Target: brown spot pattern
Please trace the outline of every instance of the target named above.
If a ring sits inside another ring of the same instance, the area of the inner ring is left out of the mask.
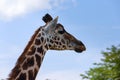
[[[33,66],[34,64],[34,58],[32,57],[33,58],[28,58],[26,62],[24,63],[22,67],[23,67],[24,71],[25,70],[29,67]]]
[[[37,48],[37,52],[40,53],[44,52],[43,51],[43,48],[41,46]]]
[[[33,74],[33,71],[31,69],[28,73],[28,79],[31,80],[35,80],[35,78]]]
[[[36,77],[38,72],[38,71],[35,67],[34,72],[34,77]]]
[[[41,44],[40,39],[36,39],[35,42],[36,45],[40,45]]]
[[[36,59],[36,61],[39,68],[41,64],[41,57],[37,54],[35,55]]]
[[[21,73],[23,74],[20,74],[19,78],[16,80],[26,80],[26,73]]]
[[[45,47],[48,51],[48,47],[46,43]]]
[[[43,36],[42,38],[41,36],[41,42],[45,41],[44,40]]]

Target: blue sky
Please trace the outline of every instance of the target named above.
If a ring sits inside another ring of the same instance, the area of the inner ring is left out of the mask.
[[[33,0],[29,1],[25,0],[12,0],[11,2],[8,0],[1,0],[0,3],[0,56],[0,66],[1,64],[0,71],[0,79],[4,78],[4,79],[8,77],[8,75],[15,64],[17,60],[17,59],[21,54],[30,38],[36,29],[40,26],[44,25],[44,22],[40,19],[47,13],[51,14],[54,17],[59,16],[59,22],[64,25],[65,29],[70,33],[74,35],[77,39],[81,40],[86,46],[87,50],[84,52],[79,54],[73,51],[48,51],[45,57],[42,65],[36,80],[46,80],[44,79],[49,78],[52,80],[80,80],[81,78],[78,74],[82,73],[92,67],[93,67],[92,63],[97,62],[99,62],[102,57],[101,52],[101,51],[105,51],[107,47],[109,47],[112,45],[119,45],[120,43],[120,36],[119,38],[120,30],[120,0]]]

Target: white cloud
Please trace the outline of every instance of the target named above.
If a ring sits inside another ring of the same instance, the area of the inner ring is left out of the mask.
[[[31,11],[37,10],[50,9],[54,6],[57,6],[61,3],[65,1],[63,0],[0,0],[0,17],[7,19],[9,19],[22,15]]]

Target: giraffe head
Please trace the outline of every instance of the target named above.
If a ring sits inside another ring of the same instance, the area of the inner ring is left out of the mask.
[[[57,24],[58,18],[57,16],[55,19],[51,19],[53,18],[48,14],[44,16],[43,19],[43,20],[46,24],[45,29],[44,27],[45,32],[45,36],[46,42],[48,46],[48,49],[53,50],[73,50],[77,52],[81,52],[85,50],[86,50],[85,46],[81,41],[77,39],[72,35],[67,32],[64,28],[62,24],[58,23]]]

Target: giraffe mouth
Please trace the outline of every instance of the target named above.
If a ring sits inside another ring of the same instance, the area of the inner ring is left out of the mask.
[[[81,41],[77,40],[75,41],[76,45],[74,49],[74,51],[77,51],[75,52],[80,53],[86,50],[86,47],[85,46]]]
[[[86,48],[83,44],[83,46],[77,47],[75,49],[76,52],[79,53],[80,53],[86,50]]]

